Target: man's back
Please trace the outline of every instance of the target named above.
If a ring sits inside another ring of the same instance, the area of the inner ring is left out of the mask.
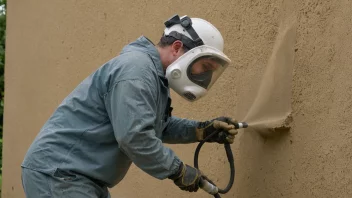
[[[43,127],[28,151],[22,166],[34,170],[52,175],[59,169],[68,170],[91,177],[112,186],[119,182],[125,175],[131,163],[130,159],[122,150],[116,139],[110,119],[111,112],[106,108],[111,108],[110,102],[106,97],[117,83],[132,80],[138,80],[139,76],[143,76],[147,80],[154,86],[153,90],[160,90],[158,74],[156,66],[161,67],[161,64],[154,65],[157,60],[153,60],[147,53],[157,53],[156,48],[134,45],[126,47],[121,55],[111,60],[105,64],[79,84],[70,95],[66,97]],[[113,101],[119,105],[128,105],[125,100],[123,104],[119,104],[120,101]],[[167,98],[167,91],[163,90],[164,93],[162,98]],[[155,92],[157,97],[153,98],[159,100],[159,92]],[[136,106],[137,101],[127,101]],[[161,112],[165,110],[162,107],[156,111]],[[159,126],[160,133],[163,126]],[[160,137],[161,133],[155,135]],[[125,95],[122,91],[120,95]]]

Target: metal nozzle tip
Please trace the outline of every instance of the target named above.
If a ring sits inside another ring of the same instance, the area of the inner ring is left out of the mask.
[[[247,128],[248,127],[248,123],[244,122],[242,122],[243,126],[243,128]]]
[[[245,122],[240,122],[235,124],[235,129],[246,128],[248,127],[248,124]]]

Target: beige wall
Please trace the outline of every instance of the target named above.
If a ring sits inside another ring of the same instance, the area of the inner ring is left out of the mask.
[[[350,128],[352,121],[352,30],[352,0],[297,0],[293,1],[275,0],[240,1],[236,0],[212,1],[183,1],[179,0],[167,1],[156,0],[146,1],[107,1],[17,0],[8,2],[8,16],[5,82],[5,98],[3,188],[2,197],[7,198],[24,198],[20,177],[20,164],[27,149],[40,128],[64,97],[84,78],[105,62],[117,54],[123,46],[143,34],[156,42],[162,32],[164,20],[175,13],[205,18],[215,24],[223,34],[226,42],[226,52],[233,61],[233,67],[228,69],[206,98],[191,105],[173,93],[175,115],[195,119],[206,119],[222,115],[234,116],[242,119],[253,102],[266,67],[273,50],[276,37],[280,35],[279,24],[290,16],[295,16],[297,20],[297,38],[296,36],[291,101],[293,121],[290,133],[271,138],[261,138],[254,130],[241,131],[234,145],[236,168],[236,179],[234,187],[225,197],[352,197],[352,132]],[[159,181],[147,175],[133,166],[121,184],[111,190],[114,197],[207,197],[203,192],[192,194],[180,191],[169,181]],[[200,164],[204,171],[221,185],[226,185],[228,170],[222,146],[208,145],[203,152]],[[178,145],[172,147],[186,163],[192,164],[194,145]]]

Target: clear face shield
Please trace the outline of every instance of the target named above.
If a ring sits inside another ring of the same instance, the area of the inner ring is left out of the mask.
[[[204,88],[205,89],[209,90],[216,81],[221,75],[224,71],[228,64],[227,62],[217,57],[209,55],[201,57],[200,57],[194,60],[189,66],[187,70],[187,74],[189,79],[194,83]]]
[[[208,46],[204,45],[192,49],[183,55],[173,63],[166,69],[166,78],[168,79],[170,88],[187,100],[192,102],[197,100],[202,97],[206,94],[229,65],[230,59],[224,54],[220,51],[215,48]]]

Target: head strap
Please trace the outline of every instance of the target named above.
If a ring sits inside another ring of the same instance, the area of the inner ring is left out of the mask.
[[[180,18],[178,15],[175,15],[172,17],[164,23],[167,28],[169,28],[173,26],[173,25],[180,24],[189,34],[192,38],[193,39],[190,39],[186,36],[182,34],[175,31],[172,31],[169,35],[177,39],[182,41],[189,49],[191,49],[198,46],[204,45],[204,43],[192,26],[192,20],[187,16],[186,16],[181,19]]]

